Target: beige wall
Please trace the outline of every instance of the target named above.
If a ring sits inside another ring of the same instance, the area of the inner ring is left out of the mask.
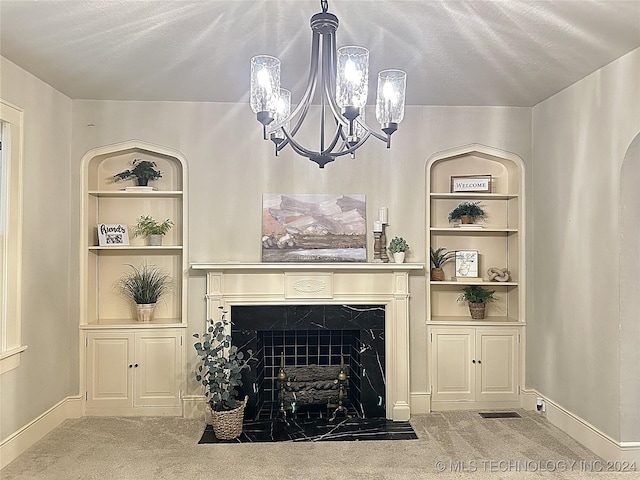
[[[357,159],[341,159],[321,170],[314,164],[289,152],[274,158],[272,143],[261,141],[261,129],[248,105],[200,103],[74,101],[72,159],[76,169],[84,153],[93,147],[134,139],[159,144],[178,150],[186,156],[189,167],[190,190],[189,194],[190,218],[189,246],[191,262],[260,261],[261,197],[262,193],[361,193],[366,195],[369,218],[375,216],[379,207],[388,205],[390,220],[389,236],[400,235],[406,238],[412,249],[408,261],[425,262],[425,222],[424,217],[426,160],[435,152],[460,145],[479,143],[517,153],[527,162],[530,157],[531,133],[530,108],[501,108],[408,107],[404,121],[394,135],[391,150],[385,150],[383,143],[375,142],[358,152]],[[424,277],[420,274],[411,276],[411,391],[423,393],[427,391]],[[204,320],[204,279],[195,275],[190,281],[189,331],[199,331]],[[78,217],[77,201],[74,205],[73,219]],[[188,359],[194,357],[188,346]],[[367,118],[376,118],[372,111]]]
[[[636,49],[533,108],[533,190],[528,200],[533,205],[533,235],[529,237],[534,263],[528,267],[533,284],[533,315],[528,328],[527,384],[574,414],[582,418],[616,440],[640,441],[640,419],[638,411],[640,365],[629,356],[621,358],[620,326],[638,324],[637,311],[622,318],[620,308],[620,267],[619,254],[621,246],[620,203],[621,169],[625,155],[633,139],[640,131],[640,49]],[[640,342],[639,329],[629,329],[636,337],[631,341],[637,349]],[[638,232],[637,209],[634,222],[626,226]],[[621,388],[627,398],[621,413]],[[621,434],[621,419],[626,423],[624,439]],[[635,402],[628,401],[634,391],[636,395]]]
[[[190,261],[260,261],[260,194],[278,192],[365,193],[371,217],[381,205],[390,207],[390,235],[403,235],[413,247],[409,261],[424,262],[424,168],[427,158],[441,150],[475,142],[517,153],[528,167],[528,349],[527,384],[616,439],[637,442],[640,422],[633,400],[637,400],[639,368],[630,353],[639,341],[620,338],[619,329],[638,335],[631,313],[621,313],[619,304],[620,192],[622,162],[634,136],[640,131],[640,100],[636,92],[640,81],[640,50],[636,50],[535,107],[529,108],[477,107],[410,107],[389,151],[376,143],[361,149],[356,160],[343,159],[322,170],[289,152],[273,158],[271,145],[260,140],[259,126],[246,104],[72,101],[3,58],[0,97],[25,109],[25,196],[23,338],[29,347],[19,368],[0,377],[1,399],[0,438],[4,438],[68,395],[78,394],[77,299],[80,158],[90,148],[135,138],[177,149],[187,157],[190,170]],[[427,391],[424,312],[424,277],[411,276],[411,392]],[[204,278],[195,276],[190,279],[189,330],[198,331],[204,318]]]
[[[20,367],[0,376],[0,439],[4,439],[66,397],[78,393],[78,361],[76,300],[77,292],[71,292],[71,277],[77,277],[76,248],[71,240],[77,235],[70,228],[71,215],[76,215],[76,199],[70,197],[70,186],[78,181],[79,170],[70,168],[71,121],[72,107],[71,100],[7,60],[0,56],[0,97],[24,110],[23,200],[22,319],[22,340],[29,348],[22,354]]]

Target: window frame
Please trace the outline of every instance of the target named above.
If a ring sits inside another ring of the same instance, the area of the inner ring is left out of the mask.
[[[22,173],[24,110],[0,98],[0,124],[3,145],[1,154],[6,161],[2,169],[3,188],[0,193],[4,197],[1,203],[3,224],[3,232],[0,237],[4,258],[3,267],[0,273],[3,277],[0,301],[0,375],[19,366],[21,353],[28,348],[21,343],[21,289],[22,257]]]

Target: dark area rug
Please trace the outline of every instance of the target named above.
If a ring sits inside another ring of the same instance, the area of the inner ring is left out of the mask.
[[[211,425],[207,425],[198,444],[217,443],[289,442],[345,441],[386,440],[405,440],[418,439],[409,422],[396,422],[382,418],[366,419],[353,418],[349,419],[337,419],[332,422],[326,419],[311,418],[309,419],[290,419],[288,426],[280,420],[267,420],[245,421],[243,425],[243,433],[235,440],[220,440],[216,438]]]

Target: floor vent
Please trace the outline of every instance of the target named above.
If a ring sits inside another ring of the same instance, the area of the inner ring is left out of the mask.
[[[484,418],[521,418],[521,416],[516,412],[482,412],[478,414]]]

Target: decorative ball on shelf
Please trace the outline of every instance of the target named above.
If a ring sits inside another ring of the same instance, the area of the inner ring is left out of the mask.
[[[488,277],[490,281],[502,282],[506,282],[510,280],[510,275],[506,268],[490,267],[487,271]]]

